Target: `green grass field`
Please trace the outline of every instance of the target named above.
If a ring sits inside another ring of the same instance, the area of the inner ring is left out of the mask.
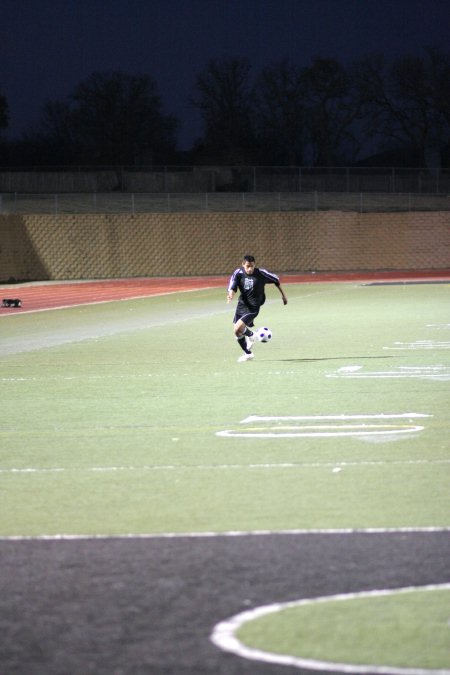
[[[237,364],[240,352],[232,334],[233,307],[226,306],[224,290],[206,290],[135,300],[0,317],[1,452],[0,457],[1,512],[0,537],[258,532],[450,528],[449,491],[450,437],[450,310],[447,284],[372,285],[319,283],[286,285],[290,304],[283,308],[276,290],[270,294],[259,321],[273,330],[273,342],[254,346],[255,360]],[[245,624],[237,636],[247,647],[302,658],[361,664],[414,669],[448,670],[448,588],[426,592],[293,606]]]
[[[284,308],[275,290],[261,313],[260,322],[270,326],[274,335],[271,344],[256,344],[252,363],[236,363],[240,353],[232,335],[232,307],[227,307],[222,290],[208,290],[1,318],[1,472],[3,512],[0,535],[121,534],[347,528],[441,527],[450,525],[448,502],[450,447],[450,316],[447,284],[365,286],[347,283],[287,285],[289,304]]]
[[[243,643],[270,653],[286,653],[303,660],[299,665],[309,667],[307,661],[321,661],[326,653],[327,661],[337,664],[356,663],[363,667],[408,668],[435,670],[444,670],[450,666],[448,626],[448,615],[450,587],[448,587],[364,594],[300,602],[258,618],[244,625],[237,633]]]

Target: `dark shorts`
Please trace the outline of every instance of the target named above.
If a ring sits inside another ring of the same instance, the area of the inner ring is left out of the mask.
[[[245,325],[249,327],[254,327],[254,319],[258,316],[259,312],[259,308],[250,308],[244,303],[239,300],[237,306],[233,321],[234,325],[238,320],[242,320]]]

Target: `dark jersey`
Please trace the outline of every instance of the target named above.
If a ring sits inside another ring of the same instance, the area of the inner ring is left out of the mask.
[[[235,270],[231,276],[228,289],[237,292],[238,289],[241,293],[239,301],[244,302],[246,306],[252,309],[258,309],[265,301],[265,285],[270,284],[281,285],[278,276],[262,268],[255,268],[252,275],[247,274],[241,266]]]

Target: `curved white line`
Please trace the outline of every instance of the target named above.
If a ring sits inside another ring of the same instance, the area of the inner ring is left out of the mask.
[[[337,601],[342,601],[359,598],[377,597],[419,591],[442,590],[450,589],[450,583],[392,589],[383,589],[321,597],[267,605],[243,612],[217,624],[210,636],[210,640],[221,649],[247,659],[316,670],[335,670],[346,673],[373,673],[381,675],[450,675],[450,669],[429,669],[368,665],[359,665],[330,662],[267,652],[261,650],[248,647],[239,641],[235,635],[236,631],[249,621],[290,608],[314,604]]]

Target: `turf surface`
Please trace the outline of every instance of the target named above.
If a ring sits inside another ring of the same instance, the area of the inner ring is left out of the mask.
[[[289,303],[286,308],[272,296],[260,317],[273,328],[273,342],[254,346],[256,357],[251,363],[237,364],[238,349],[231,334],[232,309],[224,306],[222,291],[212,290],[3,318],[2,324],[2,449],[1,465],[5,512],[0,528],[3,535],[76,534],[112,534],[325,528],[402,527],[448,526],[448,495],[450,342],[447,286],[370,287],[351,284],[289,285]]]
[[[287,284],[289,303],[285,308],[274,290],[261,313],[261,324],[269,325],[275,335],[269,345],[256,344],[253,362],[238,364],[239,351],[230,330],[234,307],[226,307],[224,290],[213,289],[0,318],[0,394],[2,403],[0,469],[2,497],[1,536],[130,535],[368,529],[425,528],[440,530],[448,544],[449,433],[450,319],[447,284],[369,286],[357,283]],[[374,587],[405,585],[405,579],[389,556],[389,542],[378,554],[379,575],[356,574],[349,566],[343,574],[357,577],[359,583],[324,584],[331,569],[323,569],[317,591],[303,582],[303,595],[287,578],[281,598],[276,588],[247,599],[251,605]],[[132,656],[134,667],[117,666],[117,672],[286,672],[230,656],[235,671],[210,668],[210,647],[203,662],[178,654],[179,671],[168,656],[155,661],[141,648]],[[113,672],[114,658],[86,669],[86,659],[101,639],[104,624],[98,618],[92,645],[65,671],[48,643],[40,672]],[[424,551],[414,560],[415,548],[411,537],[411,585],[448,581],[430,548],[429,575],[418,574]],[[92,565],[93,545],[105,549],[106,543],[90,542],[88,559],[83,559],[87,543],[73,542],[69,552],[83,579]],[[121,578],[120,569],[128,544],[104,553],[118,571],[112,584],[128,584],[130,569]],[[45,570],[49,542],[41,542],[41,547],[18,557],[32,583],[34,572],[24,561],[37,555]],[[208,615],[211,625],[242,609],[235,597]],[[8,617],[24,591],[20,584],[3,598]],[[34,630],[16,611],[7,631]],[[148,625],[138,602],[135,629],[140,641]],[[220,562],[201,545],[201,561],[221,573]],[[11,655],[8,646],[9,673],[21,672],[21,654]],[[159,582],[177,585],[176,565]],[[52,568],[58,587],[72,582]],[[247,584],[258,567],[258,554],[253,554]],[[13,542],[2,542],[0,549],[8,561]],[[268,540],[260,534],[255,545],[263,555]],[[55,602],[46,606],[51,635]],[[135,602],[124,594],[114,611],[120,624],[120,603]],[[304,573],[314,577],[316,561],[309,559]],[[80,621],[89,622],[89,611],[83,600]],[[32,640],[25,639],[29,665]],[[151,578],[158,587],[158,570],[152,570]],[[222,555],[232,550],[226,537]],[[180,632],[175,614],[171,631]],[[261,568],[263,588],[268,566]],[[155,550],[151,539],[145,551]],[[211,591],[207,603],[216,602]]]

